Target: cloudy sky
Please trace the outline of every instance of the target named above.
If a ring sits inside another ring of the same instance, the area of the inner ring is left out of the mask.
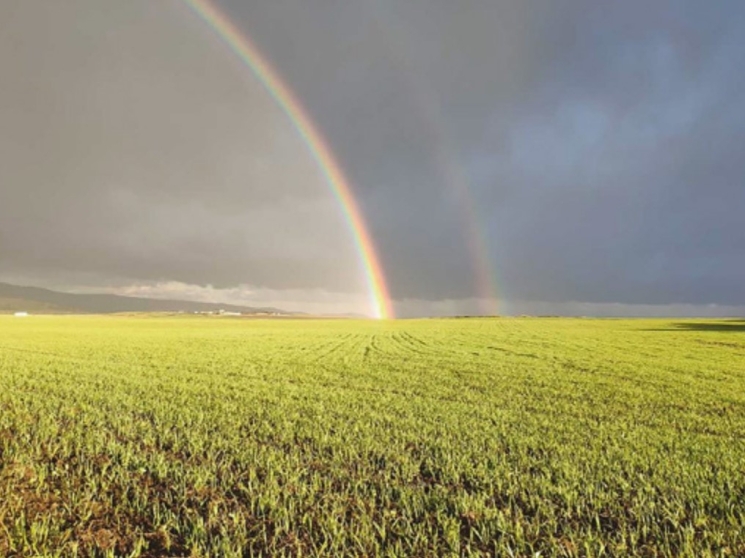
[[[218,5],[259,47],[307,109],[344,168],[367,221],[399,315],[507,312],[630,314],[745,314],[745,3],[686,1],[393,0],[224,0]],[[289,120],[262,85],[217,35],[179,0],[0,0],[0,280],[77,291],[96,291],[274,305],[315,312],[368,312],[366,286],[350,231],[319,168]]]

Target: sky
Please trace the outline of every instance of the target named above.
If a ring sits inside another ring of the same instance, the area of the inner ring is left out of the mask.
[[[243,33],[250,37],[306,109],[343,168],[370,230],[398,316],[506,313],[629,315],[744,315],[745,307],[745,6],[742,2],[541,0],[347,0],[226,0],[215,3]],[[3,0],[0,4],[0,242],[0,280],[78,292],[101,292],[275,306],[310,312],[370,312],[365,281],[351,232],[321,170],[289,119],[261,83],[221,39],[180,0]]]

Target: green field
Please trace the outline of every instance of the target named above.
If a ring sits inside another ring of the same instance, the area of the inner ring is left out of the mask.
[[[456,319],[382,322],[151,317],[33,317],[22,319],[0,316],[0,556],[444,556],[448,555],[549,556],[745,556],[745,320]]]

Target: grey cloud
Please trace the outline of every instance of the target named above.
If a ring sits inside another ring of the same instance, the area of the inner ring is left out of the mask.
[[[231,3],[234,15],[259,36],[337,146],[365,204],[397,297],[464,298],[475,294],[461,215],[455,208],[447,179],[435,162],[434,134],[446,136],[454,161],[463,165],[475,203],[489,233],[490,256],[505,296],[536,299],[641,302],[736,302],[744,297],[743,267],[738,258],[745,244],[738,218],[743,209],[743,164],[736,152],[743,130],[743,8],[735,2],[706,6],[692,2],[599,4],[595,2],[517,2],[380,2],[372,9],[353,4],[335,10],[330,3],[318,2],[293,16],[288,8],[277,27],[261,25],[262,16]],[[440,120],[434,130],[419,95],[424,91],[439,108]],[[316,79],[315,68],[334,68],[331,83]],[[313,56],[304,56],[303,44],[313,45]]]
[[[483,230],[500,297],[548,304],[741,305],[745,297],[745,161],[740,154],[745,132],[745,8],[738,2],[622,2],[477,1],[335,2],[330,0],[257,2],[225,0],[220,5],[261,47],[309,110],[348,174],[375,239],[393,293],[405,313],[479,307],[466,215],[453,180],[462,174]],[[350,236],[314,162],[273,100],[216,38],[179,3],[73,1],[63,4],[38,1],[5,3],[12,31],[0,33],[0,70],[14,78],[0,83],[0,251],[0,272],[61,277],[77,272],[135,282],[175,281],[187,284],[360,292],[364,288]]]
[[[355,252],[339,211],[317,167],[281,111],[262,87],[217,39],[179,3],[153,5],[149,2],[107,3],[78,0],[63,3],[23,2],[4,4],[13,25],[0,35],[0,69],[9,79],[0,84],[0,141],[2,193],[0,199],[0,272],[35,271],[42,276],[77,270],[140,280],[180,280],[221,285],[249,283],[280,288],[324,288],[355,291],[361,286]]]

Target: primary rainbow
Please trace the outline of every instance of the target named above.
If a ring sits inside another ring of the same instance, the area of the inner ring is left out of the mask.
[[[393,311],[383,273],[371,238],[359,208],[354,198],[347,179],[323,136],[319,132],[305,109],[279,75],[262,55],[255,44],[244,34],[213,4],[208,0],[182,0],[192,11],[208,24],[249,68],[272,96],[294,125],[320,167],[324,176],[340,205],[345,218],[352,232],[367,282],[370,301],[375,318],[393,318]]]

